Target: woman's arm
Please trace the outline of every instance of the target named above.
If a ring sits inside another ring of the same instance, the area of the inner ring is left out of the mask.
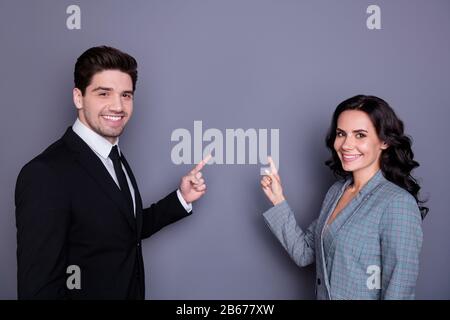
[[[383,215],[381,222],[381,238],[382,286],[381,299],[414,299],[415,295],[415,289],[419,268],[419,255],[421,250],[423,237],[421,225],[422,221],[419,209],[415,200],[411,195],[405,193],[395,197],[390,203]]]
[[[274,163],[269,156],[271,171],[267,171],[267,175],[261,179],[261,186],[265,194],[274,206],[263,214],[266,223],[271,230],[298,266],[305,266],[310,264],[315,261],[314,237],[317,220],[313,222],[305,232],[298,226],[295,217],[284,196],[281,184],[281,180]]]
[[[266,223],[270,229],[297,265],[302,267],[313,263],[315,259],[315,246],[314,237],[317,220],[315,220],[305,232],[298,226],[293,213],[287,202],[283,200],[283,202],[266,211],[263,215]]]

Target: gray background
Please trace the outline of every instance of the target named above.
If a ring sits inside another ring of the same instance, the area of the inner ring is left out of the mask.
[[[318,214],[322,199],[334,178],[323,163],[328,156],[323,139],[334,109],[342,99],[361,93],[377,95],[387,100],[405,122],[407,131],[414,139],[413,150],[421,165],[415,173],[422,183],[424,196],[429,197],[430,214],[423,223],[424,239],[417,293],[419,299],[450,298],[450,244],[449,149],[448,136],[450,113],[450,1],[283,1],[279,0],[79,1],[22,1],[0,0],[0,91],[1,95],[0,162],[0,299],[16,299],[16,236],[13,195],[17,174],[24,164],[61,136],[76,116],[71,99],[73,66],[77,57],[88,47],[103,44],[115,46],[134,55],[140,64],[134,116],[121,140],[121,145],[133,167],[146,206],[178,187],[179,178],[192,167],[172,164],[170,135],[175,128],[193,129],[193,120],[201,120],[206,128],[280,128],[280,170],[287,198],[301,226],[306,227]],[[259,165],[215,165],[204,168],[209,191],[194,207],[195,215],[168,227],[143,243],[147,275],[147,299],[295,299],[314,298],[314,266],[301,269],[294,264],[266,227],[260,214],[270,206],[259,187]],[[82,12],[82,30],[68,30],[66,9],[69,4],[79,4]],[[368,30],[366,9],[371,3],[381,6],[382,30]]]

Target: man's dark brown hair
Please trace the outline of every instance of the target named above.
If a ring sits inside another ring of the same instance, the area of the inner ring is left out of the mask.
[[[133,92],[135,90],[137,79],[137,61],[130,55],[112,47],[104,46],[99,46],[97,47],[93,47],[85,51],[77,60],[75,65],[74,76],[75,87],[79,89],[84,96],[87,85],[88,87],[93,77],[96,73],[106,70],[118,70],[128,74],[131,77],[133,85]]]

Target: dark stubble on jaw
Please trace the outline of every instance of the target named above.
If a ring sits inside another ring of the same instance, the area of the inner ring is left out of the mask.
[[[114,130],[110,130],[99,127],[97,127],[95,131],[100,135],[107,138],[116,138],[120,136],[123,132],[124,131],[124,127],[119,128],[121,129]]]

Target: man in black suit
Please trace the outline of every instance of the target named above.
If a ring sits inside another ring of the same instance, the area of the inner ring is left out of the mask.
[[[64,136],[23,167],[17,180],[15,196],[16,206],[18,280],[18,299],[145,299],[144,269],[141,245],[141,240],[147,238],[165,226],[189,215],[192,209],[191,204],[206,193],[206,186],[200,171],[209,159],[204,159],[187,175],[182,178],[179,188],[148,208],[143,209],[141,197],[132,171],[118,145],[118,140],[132,114],[134,93],[137,79],[137,64],[135,59],[127,54],[111,47],[94,47],[83,53],[75,64],[73,99],[78,112],[78,117],[73,126],[68,128]]]

